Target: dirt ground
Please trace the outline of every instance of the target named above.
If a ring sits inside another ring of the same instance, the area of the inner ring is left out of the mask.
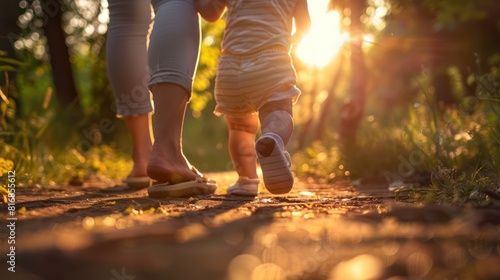
[[[17,188],[15,230],[10,226],[7,203],[0,204],[2,225],[0,229],[0,279],[110,279],[114,280],[151,279],[226,279],[230,280],[287,279],[500,279],[500,207],[469,209],[440,206],[423,206],[398,202],[384,183],[339,182],[332,184],[323,184],[308,180],[298,180],[292,192],[284,196],[275,196],[263,191],[258,198],[244,198],[225,195],[225,187],[235,179],[234,173],[208,174],[217,179],[220,187],[215,195],[200,196],[189,199],[148,199],[146,191],[115,191],[109,184],[90,182],[80,187],[70,186]],[[8,271],[12,254],[8,241],[14,232],[15,244],[15,272]]]

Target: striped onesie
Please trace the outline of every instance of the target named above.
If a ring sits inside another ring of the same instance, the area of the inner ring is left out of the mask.
[[[300,93],[296,85],[296,76],[289,53],[291,45],[292,19],[297,0],[227,0],[227,18],[226,27],[222,43],[222,55],[218,64],[215,88],[215,99],[217,103],[214,113],[219,116],[226,114],[232,117],[242,117],[255,114],[268,102],[290,99],[295,103]]]

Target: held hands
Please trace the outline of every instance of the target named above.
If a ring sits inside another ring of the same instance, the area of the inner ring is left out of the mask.
[[[209,22],[214,22],[218,20],[222,15],[225,9],[227,4],[226,0],[195,0],[195,6],[197,10],[202,18]]]

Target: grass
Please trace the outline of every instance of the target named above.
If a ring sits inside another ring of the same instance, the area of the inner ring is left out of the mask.
[[[17,173],[19,182],[23,182],[27,185],[40,184],[63,184],[74,178],[88,179],[95,176],[116,181],[127,176],[132,167],[132,162],[130,158],[131,142],[122,121],[117,119],[112,120],[117,129],[115,138],[110,144],[94,143],[87,135],[84,130],[80,129],[63,112],[51,107],[41,112],[33,112],[21,118],[16,118],[16,107],[13,97],[14,93],[9,96],[10,103],[2,105],[0,113],[6,117],[2,119],[0,158],[13,161]],[[227,130],[223,119],[213,116],[208,108],[199,114],[189,110],[186,118],[183,141],[185,154],[198,169],[205,172],[210,171],[232,170],[226,144]]]
[[[366,109],[366,117],[362,122],[355,147],[349,150],[340,146],[333,126],[325,134],[324,138],[293,154],[294,172],[301,178],[315,178],[327,183],[336,179],[383,178],[390,185],[396,182],[404,182],[403,187],[397,193],[399,198],[415,201],[461,204],[485,205],[489,203],[488,192],[498,192],[500,168],[500,95],[500,75],[495,72],[473,77],[479,84],[476,96],[460,96],[457,106],[440,107],[435,101],[426,76],[414,80],[421,92],[412,103],[393,111],[388,115],[385,109],[377,109],[373,102],[369,102]],[[114,119],[118,128],[116,137],[108,144],[90,142],[86,145],[81,145],[85,135],[64,113],[50,106],[32,113],[18,112],[15,100],[19,97],[15,89],[2,87],[2,102],[0,108],[1,140],[0,161],[13,163],[18,179],[26,185],[67,183],[71,178],[91,179],[95,177],[118,181],[127,175],[133,165],[129,155],[131,149],[130,140],[122,123]],[[212,115],[213,101],[209,95],[202,94],[202,104],[188,110],[184,128],[183,141],[185,155],[202,172],[233,170],[227,150],[227,129],[224,119]],[[431,174],[428,183],[416,180],[422,174]],[[18,64],[9,64],[10,71]],[[332,123],[338,123],[336,117],[332,117]],[[6,64],[12,60],[0,60]],[[0,178],[5,182],[4,173]]]
[[[227,146],[227,138],[228,132],[226,123],[224,118],[217,117],[212,113],[214,106],[213,100],[207,103],[205,109],[199,114],[188,109],[185,121],[183,132],[183,149],[186,156],[194,166],[202,172],[227,171],[234,170],[231,163]]]
[[[16,79],[20,85],[19,90],[5,85],[0,85],[3,90],[0,103],[0,158],[12,160],[20,181],[27,185],[42,184],[64,184],[73,178],[107,177],[116,181],[127,176],[132,167],[131,152],[131,141],[123,121],[109,117],[117,129],[107,135],[100,135],[103,139],[90,139],[90,132],[93,128],[93,122],[103,119],[102,113],[96,113],[98,99],[93,94],[96,82],[108,95],[112,95],[106,81],[101,81],[106,75],[104,66],[96,70],[91,65],[97,64],[102,66],[104,62],[91,54],[79,54],[74,64],[83,106],[83,115],[73,118],[69,112],[64,112],[51,97],[50,66],[42,61],[33,61],[30,55],[23,56],[24,63],[5,57],[5,53],[0,53],[0,72],[21,70]],[[218,44],[208,45],[204,43],[203,48],[205,55],[198,71],[194,87],[197,92],[193,97],[184,128],[184,152],[194,165],[202,171],[216,171],[230,169],[226,145],[226,131],[220,119],[214,117],[209,109],[203,110],[211,100],[211,95],[206,89],[214,74],[218,53]],[[91,78],[89,73],[95,72],[100,81]],[[221,27],[211,33],[222,32]]]
[[[396,198],[407,201],[431,203],[437,203],[454,205],[487,206],[493,203],[490,195],[499,192],[500,188],[499,182],[491,177],[480,175],[478,170],[471,174],[461,172],[456,169],[445,168],[442,168],[432,173],[431,184],[427,186],[421,186],[417,187],[412,185],[400,188],[395,191]]]
[[[486,205],[490,202],[487,192],[498,192],[500,184],[500,123],[500,77],[498,73],[492,73],[474,78],[480,82],[476,96],[460,96],[457,106],[440,107],[434,100],[433,94],[423,77],[416,81],[420,86],[420,95],[402,111],[393,111],[394,116],[389,118],[369,105],[366,110],[370,112],[361,125],[355,146],[349,150],[340,146],[335,134],[315,143],[294,155],[294,170],[299,177],[304,176],[317,178],[328,181],[344,178],[384,178],[389,185],[402,182],[398,195],[400,199],[404,197],[411,201],[458,204]],[[430,179],[421,177],[430,175]],[[339,120],[333,119],[334,124]]]

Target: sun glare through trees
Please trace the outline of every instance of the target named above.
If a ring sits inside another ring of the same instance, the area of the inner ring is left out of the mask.
[[[341,47],[348,38],[347,34],[343,34],[341,31],[341,19],[339,13],[335,11],[327,11],[329,0],[314,0],[312,1],[308,1],[309,11],[311,19],[311,26],[310,31],[306,34],[297,47],[296,53],[299,59],[310,66],[322,68],[329,64],[338,53]]]

